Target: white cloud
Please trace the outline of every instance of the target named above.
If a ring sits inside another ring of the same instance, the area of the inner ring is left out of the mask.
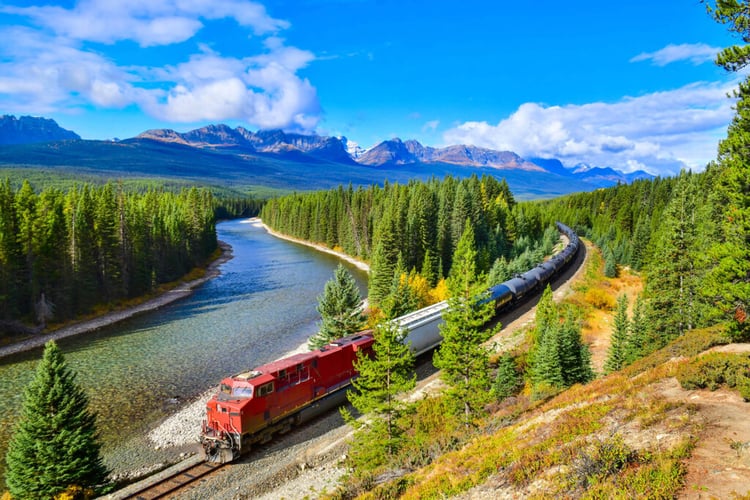
[[[254,2],[236,0],[83,0],[70,10],[57,7],[0,7],[0,11],[31,18],[35,26],[13,26],[0,28],[0,37],[15,43],[0,45],[0,106],[8,112],[48,113],[63,110],[71,111],[91,105],[101,108],[121,108],[135,104],[155,118],[176,122],[243,120],[252,126],[310,131],[319,121],[320,109],[315,87],[296,73],[316,58],[311,52],[288,46],[277,33],[289,23],[268,16],[263,6]],[[119,65],[101,45],[96,51],[88,47],[88,42],[117,43],[123,39],[140,43],[146,62],[150,46],[177,43],[192,38],[204,23],[221,18],[233,18],[245,30],[264,37],[264,51],[243,57],[227,57],[213,50],[205,43],[197,42],[200,51],[175,64],[159,67]]]
[[[438,127],[441,121],[437,120],[430,120],[423,125],[422,130],[423,132],[428,131],[435,131]]]
[[[72,10],[56,6],[0,7],[1,12],[27,17],[42,28],[50,30],[57,35],[73,39],[113,44],[123,40],[132,40],[145,47],[178,43],[192,38],[203,26],[202,20],[213,20],[232,17],[239,25],[252,29],[258,35],[274,33],[289,26],[286,21],[274,19],[268,16],[263,6],[254,2],[239,0],[80,0]]]
[[[669,91],[659,92],[637,97],[627,97],[612,103],[597,102],[582,105],[546,106],[535,103],[524,103],[511,115],[496,125],[473,121],[463,123],[446,132],[444,136],[445,143],[462,143],[502,150],[510,150],[527,157],[555,157],[569,165],[580,163],[614,167],[627,172],[641,168],[655,174],[674,174],[684,167],[700,170],[716,155],[716,143],[726,132],[726,127],[733,114],[731,100],[726,97],[735,84],[713,84],[699,83]]]
[[[720,49],[701,43],[697,44],[670,44],[663,48],[657,51],[649,53],[642,53],[630,59],[630,62],[638,62],[651,60],[654,65],[663,66],[674,62],[687,60],[697,65],[713,61]]]

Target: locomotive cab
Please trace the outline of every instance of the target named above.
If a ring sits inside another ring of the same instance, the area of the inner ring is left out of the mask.
[[[327,407],[316,403],[347,387],[356,375],[354,364],[358,350],[370,355],[373,337],[365,332],[335,341],[315,351],[294,355],[224,379],[217,394],[208,403],[201,438],[208,460],[225,462],[236,458],[254,443],[268,441],[274,433],[281,433]]]

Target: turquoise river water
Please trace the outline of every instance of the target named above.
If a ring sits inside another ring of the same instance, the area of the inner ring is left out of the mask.
[[[91,408],[98,414],[98,424],[105,455],[114,455],[134,436],[143,434],[180,405],[217,384],[225,376],[278,358],[303,344],[316,330],[318,297],[340,261],[335,257],[307,247],[275,238],[257,225],[244,221],[221,222],[217,228],[219,238],[232,246],[234,258],[221,266],[221,275],[200,287],[189,297],[163,308],[94,332],[57,341],[69,365],[77,374],[77,379],[89,396]],[[0,359],[0,477],[4,468],[4,458],[13,423],[18,416],[24,388],[30,380],[41,354],[41,348]],[[345,263],[365,294],[367,274]]]

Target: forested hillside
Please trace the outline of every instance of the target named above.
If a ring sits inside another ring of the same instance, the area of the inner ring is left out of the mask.
[[[371,262],[369,299],[377,305],[387,295],[396,273],[413,271],[419,274],[433,287],[450,271],[454,252],[468,221],[474,229],[478,268],[481,273],[487,273],[498,259],[512,259],[530,248],[543,236],[545,228],[538,207],[530,204],[518,205],[506,182],[491,176],[461,178],[446,177],[442,180],[433,179],[427,182],[413,181],[404,185],[387,183],[382,187],[376,185],[365,188],[341,187],[333,190],[291,195],[268,201],[261,213],[264,222],[276,230],[300,238],[340,249],[349,254]]]
[[[90,312],[95,306],[141,295],[154,290],[157,285],[176,279],[206,260],[217,248],[213,198],[210,191],[194,188],[177,193],[152,189],[142,193],[127,192],[119,185],[108,184],[98,187],[86,184],[64,191],[48,187],[37,193],[27,181],[15,191],[7,180],[0,185],[0,319],[8,332],[20,320],[44,325],[48,321],[60,321]]]

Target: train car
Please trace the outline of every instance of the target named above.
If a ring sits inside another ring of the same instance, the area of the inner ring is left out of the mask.
[[[208,403],[201,438],[207,458],[212,461],[226,462],[235,459],[255,443],[268,441],[274,433],[284,432],[291,427],[344,403],[346,389],[357,375],[354,364],[358,350],[371,356],[373,340],[372,332],[366,331],[336,341],[312,352],[294,355],[224,379],[219,392]],[[573,230],[558,222],[557,229],[569,239],[565,248],[546,261],[526,272],[490,288],[484,301],[493,301],[497,310],[512,307],[528,294],[541,288],[564,269],[575,256],[580,246],[580,240]],[[404,340],[417,356],[438,346],[441,341],[440,325],[444,323],[443,313],[448,307],[448,301],[443,301],[393,320],[407,333]]]
[[[443,301],[410,313],[393,320],[398,326],[408,332],[403,342],[411,347],[410,348],[415,355],[420,355],[437,346],[441,342],[442,338],[440,334],[440,325],[444,323],[442,313],[448,306],[447,301]]]
[[[371,332],[367,331],[340,339],[311,352],[294,355],[221,380],[220,391],[208,401],[201,439],[208,460],[219,462],[231,461],[250,448],[252,444],[269,440],[274,433],[280,433],[344,402],[345,390],[357,374],[354,368],[357,352],[361,351],[367,355],[371,355],[374,340]]]

